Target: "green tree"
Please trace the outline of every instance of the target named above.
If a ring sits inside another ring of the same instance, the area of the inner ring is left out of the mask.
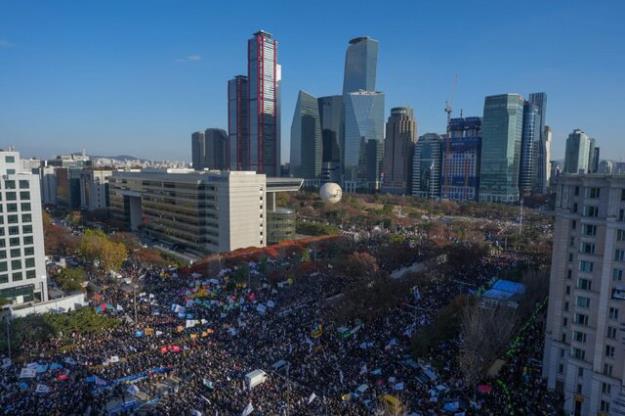
[[[97,260],[101,268],[108,271],[118,271],[127,258],[128,254],[125,244],[122,242],[115,242],[108,238],[105,233],[99,230],[88,229],[84,234],[80,243],[80,253],[85,260],[92,263]]]
[[[67,268],[61,270],[55,277],[56,281],[63,290],[68,291],[78,291],[82,290],[82,285],[86,278],[86,274],[83,268]]]

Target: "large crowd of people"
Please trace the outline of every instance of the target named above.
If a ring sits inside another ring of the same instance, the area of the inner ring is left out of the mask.
[[[487,284],[492,277],[515,265],[514,257],[488,257],[479,264],[441,283],[406,292],[404,300],[390,312],[370,319],[345,322],[329,319],[326,310],[334,302],[341,302],[342,280],[332,268],[318,267],[304,274],[276,282],[269,279],[267,268],[278,268],[296,258],[270,260],[265,266],[252,262],[247,265],[247,280],[235,279],[238,271],[225,267],[213,276],[197,273],[182,276],[177,269],[144,268],[128,263],[123,269],[119,281],[103,286],[89,307],[120,321],[116,327],[90,334],[72,332],[70,344],[54,339],[43,345],[23,345],[23,362],[4,360],[0,373],[0,404],[5,414],[25,415],[122,414],[141,412],[147,414],[207,415],[366,415],[384,411],[393,414],[435,415],[439,414],[498,415],[517,409],[517,414],[557,415],[537,371],[529,364],[538,357],[542,334],[539,319],[523,332],[528,342],[503,367],[501,378],[488,393],[476,393],[476,386],[466,386],[456,361],[459,339],[449,340],[425,357],[413,357],[410,340],[419,327],[430,324],[436,312],[457,296]],[[252,387],[249,373],[262,369],[261,383]]]

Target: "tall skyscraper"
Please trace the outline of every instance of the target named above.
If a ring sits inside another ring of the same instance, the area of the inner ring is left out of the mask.
[[[519,191],[521,196],[528,196],[531,194],[535,180],[535,157],[536,143],[540,141],[541,132],[539,131],[541,122],[540,117],[540,110],[538,106],[526,100],[523,107],[523,127],[521,145],[520,165],[519,174]]]
[[[318,102],[321,126],[322,140],[322,171],[321,175],[323,181],[328,181],[339,182],[342,174],[341,169],[343,134],[343,97],[340,95],[335,96],[319,97]]]
[[[248,80],[247,76],[239,75],[228,81],[228,122],[229,144],[228,153],[230,157],[230,165],[232,170],[249,170],[251,165],[250,161],[249,112],[249,93]]]
[[[202,132],[196,132],[192,134],[192,156],[193,168],[197,170],[209,169],[222,170],[229,169],[228,144],[229,138],[225,130],[216,128],[210,128]]]
[[[482,128],[482,139],[480,177],[479,200],[487,202],[516,202],[519,198],[519,191],[518,187],[520,152],[523,124],[523,98],[517,94],[504,94],[500,95],[490,96],[485,98]]]
[[[581,129],[575,129],[568,137],[566,142],[565,157],[564,172],[573,174],[582,173],[588,173],[588,165],[590,160],[591,148],[591,141],[587,134],[585,134]]]
[[[412,172],[413,176],[412,183],[412,195],[422,198],[429,198],[434,199],[440,197],[440,186],[441,168],[442,146],[443,142],[440,135],[433,133],[427,133],[419,137],[414,147],[413,165]]]
[[[343,91],[344,94],[360,90],[371,91],[375,91],[378,50],[378,41],[366,36],[355,38],[349,41],[349,45],[346,52]]]
[[[599,158],[600,150],[596,143],[596,139],[590,137],[589,146],[589,152],[588,169],[588,173],[597,173],[599,164]]]
[[[199,131],[192,133],[192,165],[194,169],[198,170],[203,169],[204,158],[205,152],[205,139],[203,131]]]
[[[443,151],[441,173],[441,198],[452,200],[477,200],[479,188],[481,146],[481,117],[467,117],[465,118],[455,118],[451,119],[448,126],[449,136],[443,140]]]
[[[0,203],[0,223],[5,225],[0,226],[3,232],[0,238],[0,299],[15,303],[21,303],[29,301],[47,301],[48,297],[42,216],[42,210],[39,177],[23,167],[19,153],[12,150],[0,150],[0,193],[2,197]]]
[[[249,98],[249,128],[250,144],[249,149],[250,169],[268,176],[280,176],[280,91],[281,69],[278,63],[278,43],[268,32],[258,31],[248,42],[248,76]]]
[[[543,139],[544,137],[546,122],[547,98],[547,94],[543,92],[539,92],[537,93],[530,93],[529,95],[528,102],[536,106],[538,110],[538,120],[539,120],[537,128],[539,132],[537,138]]]
[[[541,194],[547,194],[551,170],[550,164],[551,162],[551,148],[552,132],[550,126],[545,126],[541,140],[536,142],[535,161],[536,168],[535,169],[535,179],[534,192]]]
[[[622,387],[625,382],[625,350],[623,346],[623,317],[625,307],[625,177],[613,176],[563,174],[555,182],[556,196],[552,259],[542,375],[547,379],[548,388],[564,392],[564,413],[574,415],[625,415],[625,394]]]
[[[344,95],[344,142],[341,148],[343,152],[343,162],[344,180],[352,183],[348,188],[354,187],[372,186],[367,183],[371,177],[377,177],[376,172],[368,172],[366,167],[376,165],[367,161],[367,142],[372,141],[377,141],[376,148],[384,142],[384,93],[362,90],[355,92],[351,92]],[[376,149],[376,157],[380,156]],[[369,145],[370,150],[374,145]]]
[[[319,105],[317,99],[304,91],[300,91],[298,97],[291,128],[290,168],[292,175],[306,179],[314,179],[319,177],[321,173],[322,157],[322,139],[319,110]]]
[[[396,107],[391,109],[391,113],[386,124],[386,137],[384,143],[384,155],[383,172],[384,176],[382,186],[382,191],[397,194],[404,194],[410,191],[408,187],[411,180],[412,162],[412,158],[417,136],[417,127],[412,108],[406,107]]]

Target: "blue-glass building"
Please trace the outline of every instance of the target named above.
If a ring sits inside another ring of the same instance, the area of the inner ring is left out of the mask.
[[[540,131],[541,120],[540,115],[540,108],[536,105],[526,100],[523,109],[523,128],[521,146],[520,164],[519,173],[519,191],[521,196],[526,196],[530,195],[535,184],[536,166],[536,156],[537,144],[539,143],[541,134]]]
[[[346,54],[343,89],[343,94],[360,90],[371,91],[375,91],[378,50],[378,41],[366,36],[364,37],[358,37],[350,40]]]
[[[467,117],[465,118],[455,118],[450,120],[448,128],[450,137],[444,139],[441,175],[441,198],[452,200],[477,200],[479,188],[481,141],[481,117]]]
[[[322,156],[322,140],[320,120],[319,107],[317,99],[304,91],[300,91],[298,97],[291,128],[290,168],[292,175],[306,179],[311,179],[318,178],[321,172]]]

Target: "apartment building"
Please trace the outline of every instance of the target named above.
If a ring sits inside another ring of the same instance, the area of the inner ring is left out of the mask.
[[[610,415],[625,414],[625,396],[622,391],[625,377],[625,349],[624,345],[625,311],[625,176],[585,175],[565,175],[558,176],[555,185],[557,196],[553,254],[550,279],[550,288],[543,372],[550,388],[561,390],[565,394],[564,410],[573,415]]]

